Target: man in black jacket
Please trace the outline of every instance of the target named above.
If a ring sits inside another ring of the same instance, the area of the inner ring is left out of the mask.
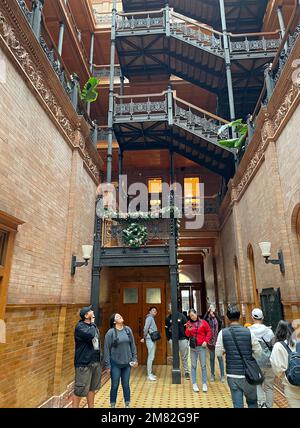
[[[76,325],[74,334],[75,340],[75,356],[74,360],[75,370],[75,384],[73,400],[73,407],[78,408],[82,397],[87,397],[88,408],[94,407],[95,392],[100,389],[101,383],[101,363],[100,365],[101,355],[100,336],[98,328],[94,322],[95,318],[92,310],[92,306],[85,307],[80,310],[80,316],[81,320]]]
[[[178,331],[179,345],[179,349],[182,365],[183,366],[185,379],[190,379],[188,363],[189,347],[189,342],[185,334],[185,326],[188,320],[182,313],[178,312]],[[166,318],[165,324],[166,334],[167,339],[170,345],[172,352],[172,320],[171,303],[168,306],[168,311],[169,315]]]
[[[245,377],[245,369],[243,360],[253,361],[254,357],[258,357],[261,353],[261,347],[253,332],[249,329],[239,324],[240,312],[236,306],[229,306],[227,312],[227,317],[230,323],[229,327],[225,328],[219,332],[215,348],[216,352],[216,356],[222,356],[225,352],[226,356],[226,366],[227,380],[231,393],[234,408],[244,408],[243,398],[245,397],[249,408],[257,408],[257,396],[256,385],[249,384]]]

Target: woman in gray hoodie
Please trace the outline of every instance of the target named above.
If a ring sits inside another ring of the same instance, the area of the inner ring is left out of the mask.
[[[143,333],[144,333],[144,337],[141,340],[142,343],[146,341],[146,344],[148,353],[147,364],[147,379],[151,381],[156,381],[156,376],[152,372],[152,367],[153,361],[155,357],[156,347],[156,342],[153,342],[149,334],[158,330],[154,318],[157,313],[157,308],[153,306],[154,307],[150,307],[150,308],[146,317]]]
[[[111,316],[110,323],[110,328],[105,336],[104,345],[104,361],[106,370],[110,372],[111,378],[111,384],[110,399],[111,407],[116,407],[116,401],[119,384],[121,379],[126,409],[130,406],[130,388],[129,384],[131,369],[131,367],[138,367],[136,346],[132,331],[129,326],[124,325],[123,317],[120,314],[116,313]]]

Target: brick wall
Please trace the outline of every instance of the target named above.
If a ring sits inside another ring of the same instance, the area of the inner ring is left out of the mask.
[[[8,298],[5,318],[7,343],[0,345],[0,407],[35,407],[55,395],[60,395],[73,380],[73,363],[74,351],[73,332],[78,316],[78,307],[87,304],[90,300],[91,266],[78,268],[73,279],[70,274],[71,257],[73,253],[81,260],[81,244],[93,244],[95,184],[83,164],[83,160],[77,149],[72,149],[17,72],[10,60],[5,58],[7,82],[18,82],[16,85],[0,84],[0,210],[21,219],[24,223],[19,229],[16,237],[8,293]],[[0,55],[5,56],[0,49]]]

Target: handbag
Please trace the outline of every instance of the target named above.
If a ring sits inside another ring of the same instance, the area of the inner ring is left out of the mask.
[[[190,337],[189,342],[189,344],[190,348],[195,349],[197,346],[197,334],[199,326],[199,321],[197,325],[196,336],[194,336]]]
[[[245,359],[241,352],[237,342],[236,337],[232,328],[229,328],[229,331],[231,334],[243,363],[245,371],[245,377],[247,381],[250,385],[258,385],[262,384],[264,380],[264,376],[259,366],[254,358],[252,359],[254,360],[249,360]]]
[[[150,337],[153,342],[157,341],[161,339],[161,335],[160,335],[159,331],[155,331],[151,333],[149,333]]]

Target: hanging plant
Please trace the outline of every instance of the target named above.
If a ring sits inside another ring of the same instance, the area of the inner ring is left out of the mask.
[[[136,223],[132,223],[128,228],[123,230],[123,237],[124,243],[130,247],[134,248],[138,248],[145,244],[147,244],[146,243],[148,239],[148,231],[147,227],[144,226]]]
[[[98,97],[98,91],[96,90],[100,82],[96,77],[91,77],[86,84],[85,84],[80,96],[81,100],[91,103],[96,101]]]
[[[236,133],[239,134],[237,138],[219,140],[218,143],[228,148],[237,148],[235,149],[241,148],[247,137],[248,131],[248,125],[242,122],[242,119],[239,119],[224,125],[218,129],[218,135],[219,137],[222,133],[230,128],[233,128]]]

